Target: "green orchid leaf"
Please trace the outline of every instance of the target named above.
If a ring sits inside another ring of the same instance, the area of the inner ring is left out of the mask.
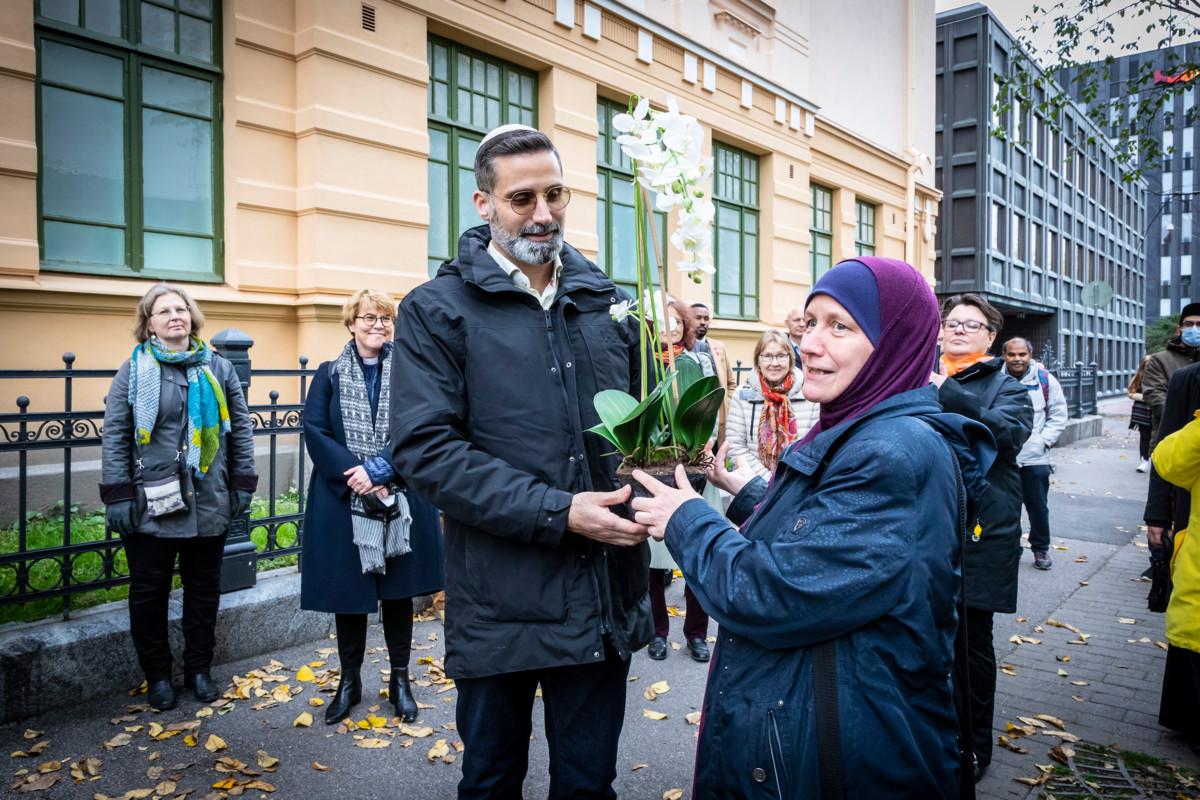
[[[705,446],[712,435],[725,397],[725,390],[716,376],[701,379],[691,386],[685,394],[681,397],[672,420],[672,431],[675,442],[682,447],[692,456]]]
[[[620,451],[621,449],[621,444],[610,430],[605,423],[602,422],[585,431],[601,436]],[[622,450],[622,455],[626,454]]]
[[[618,446],[622,453],[633,456],[640,452],[645,453],[655,431],[659,426],[659,416],[664,395],[657,389],[652,393],[627,415],[626,419],[612,428],[612,433],[619,442]]]
[[[700,366],[693,358],[681,357],[675,360],[675,369],[665,377],[663,384],[671,389],[666,400],[665,407],[669,420],[674,417],[677,404],[691,386],[704,377]]]
[[[638,400],[628,393],[618,390],[604,390],[595,395],[593,402],[596,411],[605,426],[611,430],[627,419],[638,405]]]

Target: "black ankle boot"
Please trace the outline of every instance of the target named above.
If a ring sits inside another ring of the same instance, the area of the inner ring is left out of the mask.
[[[407,668],[400,668],[392,667],[389,683],[389,698],[394,708],[396,716],[400,718],[402,722],[413,722],[417,720],[419,711],[417,704],[411,690],[408,672]]]
[[[349,716],[352,710],[361,700],[361,692],[362,688],[359,669],[349,671],[343,670],[338,688],[325,713],[325,721],[327,725],[336,724]]]
[[[185,688],[191,690],[196,700],[205,703],[209,703],[217,699],[219,695],[219,688],[207,671],[195,672],[185,673]]]
[[[175,688],[169,679],[160,679],[148,682],[147,703],[154,709],[160,711],[170,710],[176,707],[177,699]]]

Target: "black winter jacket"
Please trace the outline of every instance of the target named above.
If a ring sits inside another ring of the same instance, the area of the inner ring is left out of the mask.
[[[1171,376],[1165,399],[1165,404],[1157,434],[1158,441],[1184,427],[1200,407],[1200,362],[1177,369]],[[1190,492],[1164,481],[1152,466],[1144,517],[1145,524],[1166,528],[1186,526],[1190,511]]]
[[[461,236],[458,256],[403,300],[397,321],[391,435],[394,463],[399,474],[446,515],[446,670],[451,677],[479,677],[547,667],[592,663],[604,659],[606,634],[622,658],[646,644],[652,636],[647,588],[649,553],[646,543],[630,547],[606,546],[566,530],[573,493],[614,490],[617,459],[603,439],[584,431],[600,421],[593,408],[593,395],[606,388],[637,392],[639,340],[634,322],[614,323],[609,307],[623,298],[609,278],[571,246],[564,246],[558,292],[550,311],[520,289],[487,253],[490,231],[482,225]]]
[[[993,433],[997,448],[996,458],[987,475],[989,489],[971,497],[976,518],[967,524],[972,529],[977,521],[982,530],[979,541],[967,540],[964,547],[964,578],[967,607],[1001,613],[1014,613],[1016,608],[1020,554],[1022,491],[1017,456],[1032,431],[1033,411],[1028,391],[1017,381],[1002,371],[1004,361],[999,357],[970,366],[944,382],[938,394],[944,409],[981,422]]]

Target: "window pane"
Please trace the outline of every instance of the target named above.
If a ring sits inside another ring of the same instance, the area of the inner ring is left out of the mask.
[[[42,90],[42,189],[44,214],[120,224],[125,223],[124,176],[124,116],[122,103],[45,86]]]
[[[179,51],[181,55],[211,63],[213,50],[212,41],[212,23],[184,15],[179,16],[179,34],[180,40]]]
[[[722,227],[717,231],[717,245],[719,261],[717,265],[717,288],[719,293],[739,293],[741,289],[741,266],[740,262],[741,240],[739,231]]]
[[[86,0],[84,21],[87,29],[99,33],[117,37],[121,36],[121,25],[120,0]]]
[[[429,198],[429,215],[428,252],[430,260],[439,262],[450,255],[449,222],[448,169],[447,165],[432,160],[428,162]]]
[[[213,244],[211,239],[153,233],[146,233],[144,237],[144,259],[146,271],[211,272],[213,268],[212,255]]]
[[[609,261],[609,253],[606,243],[608,232],[608,192],[607,188],[611,178],[601,171],[598,175],[597,218],[598,250],[596,263],[612,277],[612,267]]]
[[[212,233],[212,123],[152,109],[143,109],[143,166],[144,220],[146,226],[204,233]]]
[[[39,7],[40,16],[77,26],[79,25],[79,0],[40,0]]]
[[[159,106],[183,112],[212,118],[212,82],[149,67],[143,67],[142,73],[143,87],[143,100],[145,104]]]
[[[140,40],[143,44],[163,50],[175,52],[175,15],[172,11],[144,2],[141,6],[141,31]]]
[[[635,222],[635,213],[632,206],[614,202],[611,207],[612,225],[612,267],[614,279],[636,283],[637,277]],[[616,185],[625,181],[614,181]],[[614,194],[617,188],[614,184]]]
[[[179,0],[179,7],[181,10],[202,15],[211,17],[212,13],[212,9],[211,0]]]
[[[119,229],[59,222],[46,219],[44,223],[44,244],[46,260],[90,263],[119,266],[125,263],[124,231]]]
[[[88,50],[68,46],[45,38],[41,43],[41,75],[43,80],[72,86],[92,92],[108,94],[119,97],[123,95],[123,64],[120,59]]]

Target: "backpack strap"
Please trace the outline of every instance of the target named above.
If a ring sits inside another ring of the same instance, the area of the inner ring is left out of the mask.
[[[1044,400],[1044,407],[1047,413],[1049,412],[1049,396],[1050,390],[1049,377],[1047,371],[1039,367],[1037,369],[1037,375],[1043,396]]]
[[[845,795],[839,712],[837,693],[837,655],[836,640],[829,640],[813,646],[814,706],[818,747],[820,800],[842,800]]]

